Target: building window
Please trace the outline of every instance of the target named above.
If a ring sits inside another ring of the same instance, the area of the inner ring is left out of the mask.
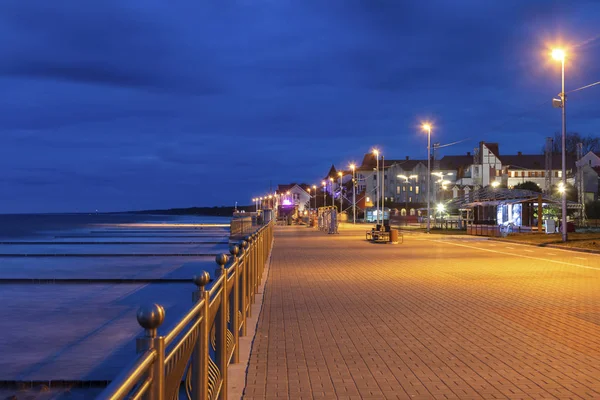
[[[409,188],[410,193],[411,192],[413,191],[413,187],[411,185]]]
[[[408,200],[410,202],[412,202],[412,197],[409,197]]]
[[[419,194],[419,186],[415,186],[415,193],[418,194]]]
[[[562,178],[562,171],[558,171],[558,177],[561,178]]]
[[[541,173],[541,177],[545,177],[545,173],[543,170]]]
[[[525,177],[525,171],[521,171],[521,177]]]
[[[401,216],[406,216],[406,210],[407,209],[403,208],[401,210]]]
[[[559,177],[558,172],[559,171],[555,171],[555,177]]]
[[[396,187],[396,194],[400,194],[401,187],[402,186],[398,185]]]
[[[410,210],[410,215],[413,216],[415,215],[415,210],[416,209],[412,208]]]

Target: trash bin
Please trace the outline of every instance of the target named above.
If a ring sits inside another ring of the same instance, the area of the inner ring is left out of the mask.
[[[399,233],[397,229],[390,229],[390,242],[393,244],[397,244],[399,240]]]

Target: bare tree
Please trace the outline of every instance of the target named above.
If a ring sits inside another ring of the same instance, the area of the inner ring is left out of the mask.
[[[589,135],[585,137],[581,136],[578,132],[568,132],[566,138],[566,154],[572,156],[576,156],[577,152],[577,143],[583,143],[583,153],[584,155],[591,151],[594,152],[600,152],[600,137],[593,135]],[[562,136],[560,132],[556,132],[554,136],[552,152],[555,154],[562,154]]]

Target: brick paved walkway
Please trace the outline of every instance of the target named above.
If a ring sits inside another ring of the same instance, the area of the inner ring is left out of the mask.
[[[574,398],[600,399],[600,257],[575,253],[544,250],[515,245],[504,249],[498,242],[452,239],[432,240],[424,235],[407,235],[403,245],[375,245],[360,239],[364,231],[333,236],[298,227],[279,227],[262,311],[247,376],[245,399],[351,399],[370,398],[375,399]]]

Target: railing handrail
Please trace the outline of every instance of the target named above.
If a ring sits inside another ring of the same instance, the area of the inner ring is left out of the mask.
[[[157,352],[153,349],[144,352],[131,362],[129,366],[122,371],[107,387],[97,398],[97,400],[112,400],[121,399],[134,389],[141,379],[148,371],[157,357]]]
[[[225,399],[227,395],[227,368],[229,362],[239,362],[239,337],[246,334],[247,324],[246,318],[251,315],[251,305],[255,300],[273,239],[274,222],[270,221],[267,225],[262,226],[239,243],[230,247],[231,256],[222,253],[216,257],[218,278],[212,282],[210,289],[206,288],[210,282],[210,274],[205,271],[192,279],[199,289],[193,293],[193,307],[171,327],[164,336],[157,336],[157,330],[164,320],[164,309],[157,304],[138,310],[138,323],[147,330],[144,336],[137,339],[138,351],[143,352],[117,376],[97,398],[104,400],[117,400],[127,398],[146,398],[152,400],[163,400],[175,395],[182,380],[186,382],[186,393],[195,393],[194,397],[199,399],[214,398]],[[208,347],[212,347],[215,355],[210,352]]]

